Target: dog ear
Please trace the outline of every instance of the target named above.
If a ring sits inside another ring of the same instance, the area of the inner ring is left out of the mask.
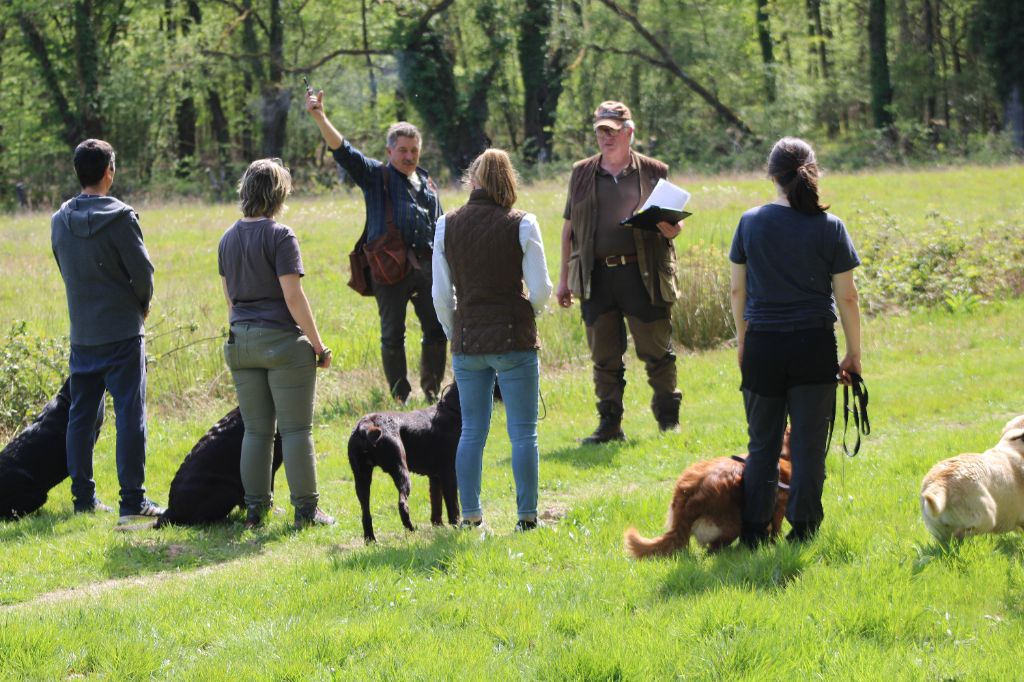
[[[1018,428],[1012,429],[1006,431],[1003,436],[1003,439],[1007,441],[1024,440],[1024,428]]]

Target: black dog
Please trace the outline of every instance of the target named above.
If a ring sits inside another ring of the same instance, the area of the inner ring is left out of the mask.
[[[45,504],[50,490],[68,477],[66,443],[70,404],[70,387],[68,379],[53,399],[47,403],[36,419],[0,452],[0,519],[7,520],[16,519],[35,511]],[[94,443],[98,436],[103,420],[103,404],[101,403],[95,424]]]
[[[370,491],[373,469],[378,466],[391,476],[399,492],[398,510],[403,524],[408,530],[415,530],[409,516],[407,499],[410,492],[410,472],[428,476],[430,484],[431,519],[432,525],[442,525],[442,496],[450,525],[457,523],[460,515],[455,468],[455,458],[462,427],[461,411],[457,387],[453,385],[441,397],[436,406],[410,412],[388,412],[372,413],[361,418],[350,436],[348,454],[355,481],[356,492],[361,506],[364,537],[367,542],[375,541],[370,510]]]
[[[184,525],[197,525],[225,520],[234,508],[244,505],[244,492],[240,471],[241,447],[244,434],[244,425],[239,409],[235,408],[210,429],[195,445],[182,462],[171,483],[167,509],[157,522],[156,528],[171,524]],[[276,473],[282,463],[281,434],[275,434],[272,475]]]

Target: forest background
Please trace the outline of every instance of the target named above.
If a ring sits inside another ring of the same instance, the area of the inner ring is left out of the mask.
[[[852,169],[883,164],[988,163],[1010,159],[1024,148],[1024,4],[1016,0],[294,0],[11,0],[0,10],[0,208],[48,209],[77,190],[67,162],[73,146],[86,137],[108,138],[119,151],[118,194],[131,202],[180,196],[230,200],[239,171],[254,157],[281,156],[296,175],[298,192],[315,193],[335,185],[339,174],[303,110],[303,76],[326,91],[327,114],[355,145],[380,157],[387,125],[408,118],[425,130],[423,165],[445,180],[455,179],[471,158],[489,144],[509,149],[528,179],[563,174],[573,160],[592,154],[591,112],[602,99],[622,99],[637,117],[637,148],[690,173],[760,169],[768,143],[786,133],[813,140],[827,169]]]

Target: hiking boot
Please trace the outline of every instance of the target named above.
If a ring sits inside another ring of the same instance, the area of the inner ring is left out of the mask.
[[[319,507],[314,506],[312,507],[296,508],[294,526],[296,530],[301,530],[315,525],[328,526],[335,524],[335,518],[322,511]]]
[[[609,415],[600,415],[599,425],[591,435],[581,439],[580,443],[584,445],[602,444],[614,441],[625,441],[625,435],[621,428],[621,415],[617,416]]]
[[[445,372],[447,353],[447,342],[428,344],[423,345],[421,349],[420,374],[420,382],[427,404],[436,404]]]
[[[113,513],[114,509],[110,506],[103,503],[97,498],[93,498],[92,501],[81,506],[76,503],[74,506],[74,514],[87,513]]]
[[[144,498],[138,509],[130,513],[126,513],[123,509],[117,523],[120,525],[142,521],[153,520],[164,514],[165,510],[147,498]]]
[[[399,402],[403,404],[407,402],[411,389],[407,376],[407,362],[404,348],[392,348],[382,347],[382,365],[391,395]]]
[[[246,517],[244,527],[248,530],[254,530],[260,528],[265,524],[266,520],[270,513],[271,509],[270,505],[266,504],[253,504],[246,507]]]

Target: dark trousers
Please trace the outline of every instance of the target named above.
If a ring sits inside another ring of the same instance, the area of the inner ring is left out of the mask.
[[[651,303],[636,263],[611,267],[596,265],[592,273],[590,298],[580,304],[593,364],[593,376],[599,411],[615,416],[621,415],[624,389],[626,385],[624,355],[627,349],[627,325],[638,357],[644,362],[649,384],[653,390],[652,408],[657,416],[662,412],[678,411],[680,394],[677,390],[676,358],[671,345],[670,306],[659,306]]]
[[[419,258],[420,269],[414,269],[404,280],[392,285],[373,283],[381,325],[381,344],[385,375],[392,393],[403,397],[409,393],[409,385],[406,376],[405,340],[407,306],[410,300],[421,327],[423,348],[444,346],[447,340],[434,309],[431,295],[432,277],[430,253]],[[430,390],[436,395],[438,387],[432,384],[441,382],[441,376],[434,377],[438,372],[436,367],[428,367],[426,373],[431,376],[425,378],[421,362],[421,382],[431,384],[423,386],[424,391]],[[422,355],[435,365],[439,363],[435,356],[440,355],[440,375],[444,373],[445,355],[427,351]]]
[[[743,523],[746,532],[760,536],[771,520],[775,506],[778,481],[778,463],[788,414],[791,429],[790,442],[792,473],[786,516],[798,538],[811,537],[824,519],[821,500],[825,475],[826,443],[835,408],[837,361],[835,334],[831,329],[818,328],[791,332],[747,332],[742,367],[744,404],[748,421],[749,453],[743,475],[744,489]]]
[[[72,345],[69,365],[71,402],[66,440],[67,461],[75,507],[79,509],[90,507],[95,497],[93,466],[94,432],[97,414],[102,405],[104,389],[111,394],[115,413],[116,437],[116,466],[120,489],[120,511],[121,515],[137,513],[144,497],[147,428],[146,423],[146,375],[144,338],[140,336],[123,341],[95,346]]]

